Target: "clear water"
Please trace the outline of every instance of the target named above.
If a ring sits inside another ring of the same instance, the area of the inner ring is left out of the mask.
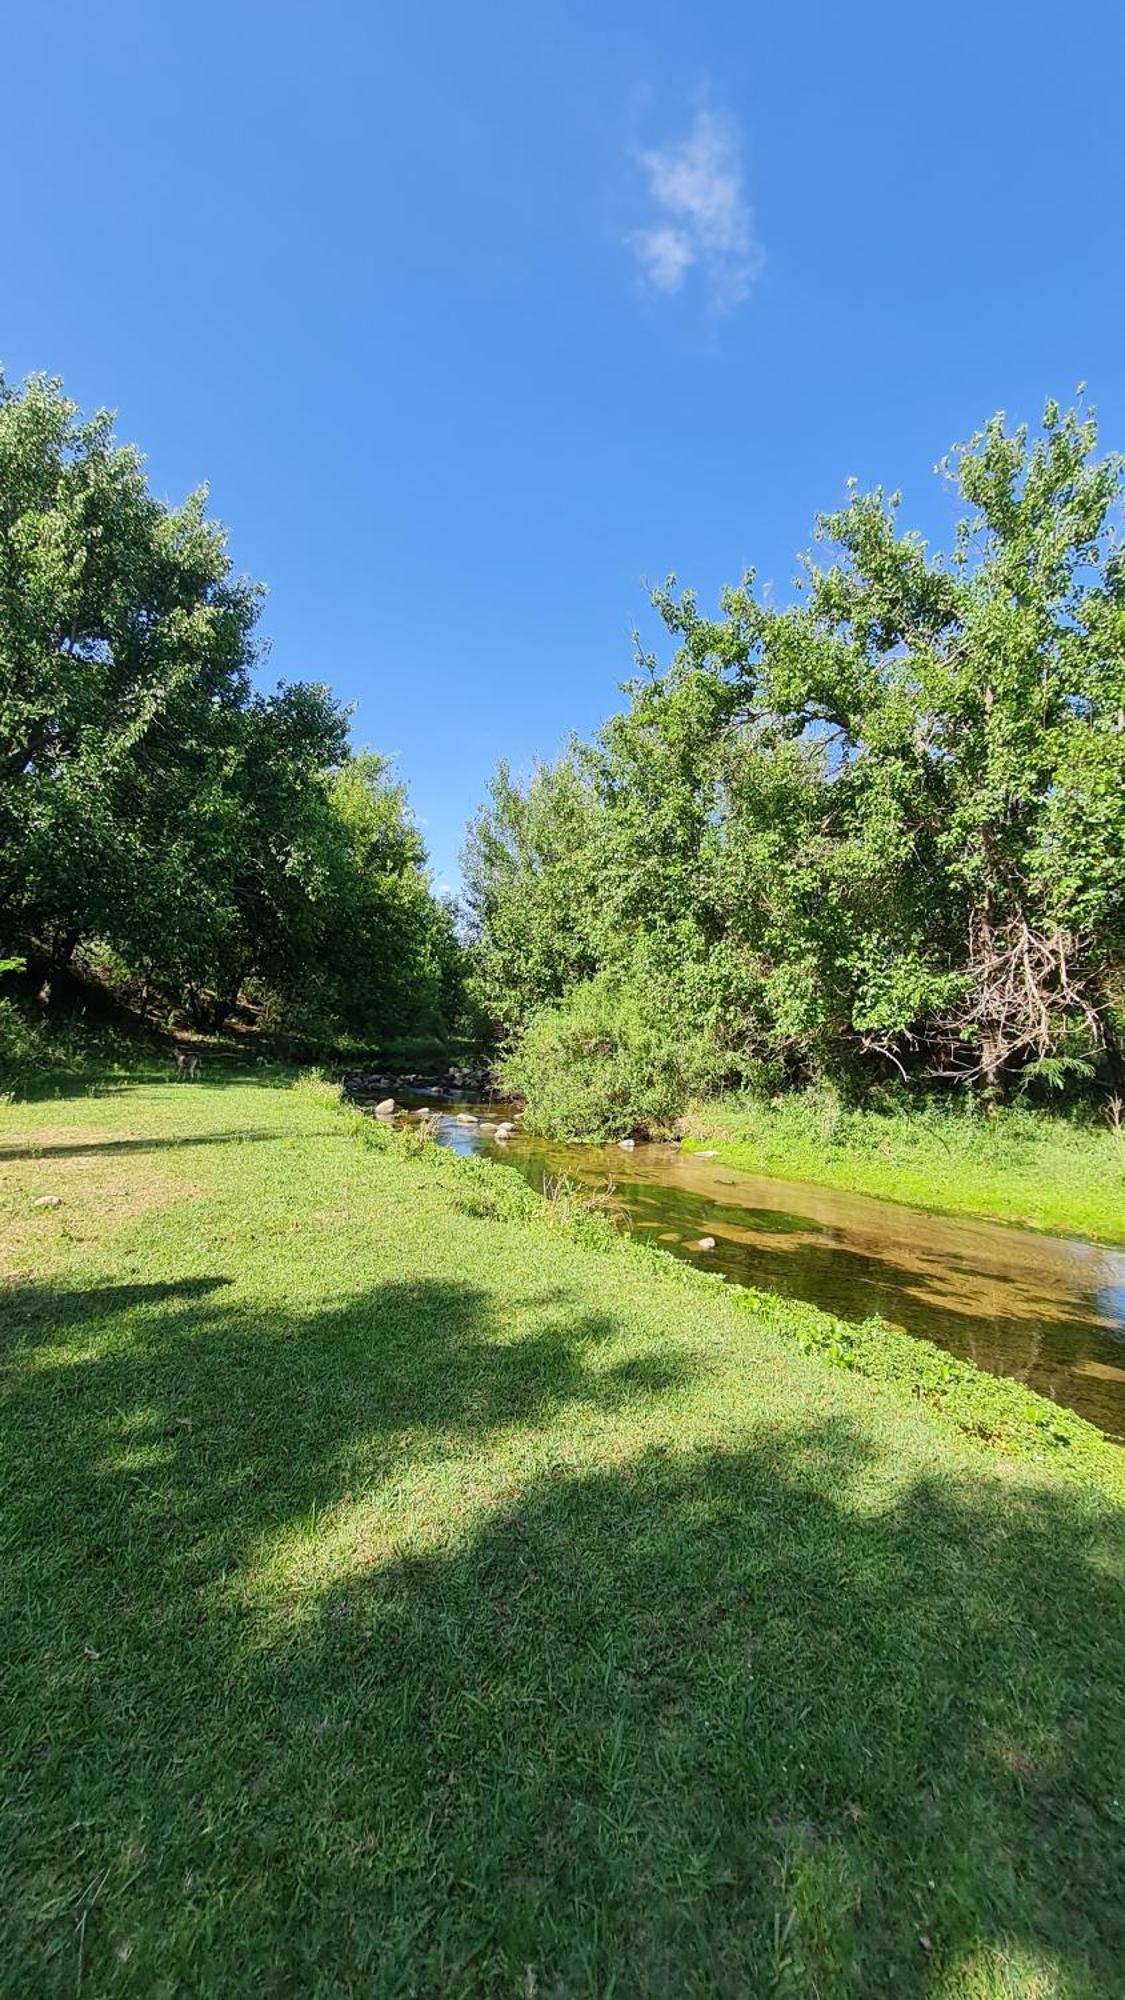
[[[878,1315],[996,1374],[1008,1376],[1081,1413],[1112,1436],[1125,1438],[1125,1252],[974,1220],[945,1218],[874,1198],[741,1172],[667,1144],[637,1145],[634,1151],[553,1143],[519,1135],[502,1145],[477,1125],[457,1124],[456,1113],[470,1111],[492,1121],[506,1116],[506,1106],[442,1103],[438,1140],[457,1151],[499,1157],[537,1187],[560,1175],[587,1189],[611,1189],[632,1231],[727,1279],[811,1302],[849,1320]],[[713,1251],[692,1248],[702,1236],[716,1239]]]

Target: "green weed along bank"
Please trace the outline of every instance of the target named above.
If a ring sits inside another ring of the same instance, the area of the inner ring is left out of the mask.
[[[686,1120],[689,1146],[716,1146],[722,1158],[734,1168],[847,1189],[950,1215],[969,1215],[1108,1244],[1125,1244],[1125,1148],[1110,1127],[1022,1109],[1006,1109],[989,1118],[934,1107],[895,1114],[843,1109],[835,1099],[811,1093],[767,1101],[737,1098],[694,1105]]]
[[[797,1350],[796,1329],[679,1268],[605,1242],[586,1217],[556,1228],[509,1175],[356,1138],[334,1107],[266,1083],[203,1083],[8,1108],[0,1135],[8,1295],[3,1355],[4,1711],[3,1991],[153,1992],[1099,1994],[1120,1991],[1125,1778],[1118,1706],[1125,1649],[1120,1456],[1095,1436],[982,1445],[903,1385],[880,1386]]]

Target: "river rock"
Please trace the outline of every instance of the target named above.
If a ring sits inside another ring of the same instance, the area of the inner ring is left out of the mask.
[[[505,1121],[497,1125],[495,1132],[495,1138],[500,1141],[508,1141],[512,1136],[515,1129],[513,1124],[509,1121]]]
[[[632,1151],[635,1147],[636,1143],[635,1139],[631,1137],[627,1137],[618,1142],[618,1145],[621,1150]]]
[[[710,1236],[704,1236],[687,1244],[687,1248],[701,1252],[713,1250],[716,1246],[716,1239]]]
[[[461,1125],[477,1125],[479,1121],[475,1114],[461,1113],[457,1114],[455,1122]]]
[[[394,1114],[396,1107],[395,1099],[391,1096],[378,1102],[375,1107],[375,1116],[382,1118],[390,1117]]]

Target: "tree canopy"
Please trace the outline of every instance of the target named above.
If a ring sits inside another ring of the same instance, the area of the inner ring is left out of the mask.
[[[724,593],[712,618],[672,579],[653,599],[676,648],[667,667],[641,655],[626,706],[597,735],[518,785],[503,766],[469,836],[466,867],[482,996],[503,1033],[518,1041],[540,1009],[567,1011],[579,986],[629,992],[660,1012],[669,1040],[698,1047],[700,1071],[849,1080],[890,1076],[968,1082],[994,1095],[1033,1075],[1052,1083],[1116,1060],[1125,988],[1125,558],[1117,538],[1123,461],[1098,454],[1094,415],[1048,405],[1035,435],[997,416],[943,465],[967,510],[947,555],[900,525],[898,496],[853,491],[843,509],[821,517],[792,602],[779,608],[758,594],[752,572]],[[589,993],[578,1009],[589,1030]]]
[[[381,758],[351,752],[346,714],[323,684],[304,681],[263,694],[252,679],[264,651],[255,635],[263,589],[233,574],[222,525],[208,517],[204,490],[171,508],[150,494],[139,452],[116,442],[107,413],[84,421],[57,381],[35,376],[18,390],[0,382],[0,947],[65,966],[80,946],[106,946],[157,995],[216,1025],[243,994],[314,1036],[367,1038],[439,1028],[455,1000],[458,975],[452,915],[431,896],[424,851],[404,795]]]

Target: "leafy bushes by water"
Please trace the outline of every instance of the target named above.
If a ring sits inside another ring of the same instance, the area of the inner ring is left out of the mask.
[[[500,1067],[503,1087],[526,1100],[525,1125],[529,1131],[560,1139],[618,1139],[632,1134],[659,1137],[670,1133],[686,1100],[712,1083],[717,1060],[705,1033],[685,1027],[672,994],[636,989],[618,979],[601,976],[575,987],[563,1002],[537,1011],[515,1050]]]
[[[817,521],[828,564],[806,559],[799,597],[787,605],[758,589],[752,570],[722,595],[716,617],[672,580],[652,597],[676,650],[666,665],[642,651],[621,712],[520,785],[502,765],[469,835],[465,878],[480,995],[502,1032],[515,1033],[582,982],[611,973],[638,992],[638,959],[670,968],[690,1031],[715,1034],[730,1082],[752,1062],[778,1069],[788,1083],[832,1078],[850,1094],[892,1076],[945,1085],[954,1076],[995,1105],[1016,1090],[1090,1098],[1111,1075],[1125,988],[1125,672],[1103,625],[1119,584],[1108,526],[1125,494],[1124,463],[1099,453],[1093,418],[1048,404],[1038,435],[995,419],[947,461],[967,510],[950,560],[901,527],[895,504],[878,488]],[[600,1121],[565,1101],[557,1129],[613,1128],[605,1090],[595,1092]]]

